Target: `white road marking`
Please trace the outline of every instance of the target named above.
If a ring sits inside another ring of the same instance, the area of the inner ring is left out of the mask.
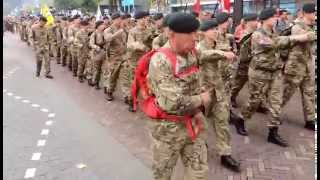
[[[35,104],[30,105],[33,107],[39,107],[41,105]]]
[[[7,90],[5,89],[3,89],[3,93],[7,92]]]
[[[33,153],[31,160],[40,160],[41,156],[41,155],[40,151],[39,153]]]
[[[53,121],[46,121],[46,123],[45,124],[49,126],[52,125]]]
[[[45,146],[46,142],[46,140],[39,140],[38,139],[37,146]]]
[[[19,96],[15,96],[15,99],[21,99],[21,97]]]
[[[30,103],[30,101],[28,100],[24,100],[21,102],[26,103]]]
[[[28,168],[25,173],[24,179],[25,177],[25,179],[29,178],[33,178],[35,176],[36,168]]]
[[[12,96],[14,94],[10,92],[7,93],[8,96]]]
[[[48,135],[49,133],[49,129],[42,129],[41,134],[42,135]]]
[[[80,169],[86,168],[88,166],[82,163],[79,164],[77,164],[76,167]]]
[[[41,111],[44,112],[49,112],[49,110],[44,108],[42,108]]]
[[[9,77],[5,76],[4,75],[3,79],[7,79]]]
[[[50,118],[51,118],[55,117],[55,113],[51,113],[47,116]]]

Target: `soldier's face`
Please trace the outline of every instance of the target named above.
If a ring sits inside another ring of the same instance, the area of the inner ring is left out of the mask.
[[[304,13],[304,17],[314,24],[315,23],[315,19],[316,15],[315,13]]]
[[[162,24],[163,20],[163,18],[160,19],[156,21],[155,22],[157,28],[160,28]]]
[[[217,28],[212,28],[204,32],[204,35],[208,38],[214,40],[218,39],[217,38],[218,32]]]
[[[258,21],[248,21],[246,24],[246,26],[252,28],[252,29],[256,29],[258,25]]]
[[[171,31],[169,31],[169,39],[171,44],[178,54],[186,54],[191,52],[195,47],[197,36],[196,32],[188,33],[178,33]]]
[[[42,21],[38,22],[40,23],[40,26],[45,26],[46,22]]]

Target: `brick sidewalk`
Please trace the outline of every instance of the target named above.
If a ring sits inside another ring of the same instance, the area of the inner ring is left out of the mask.
[[[236,159],[241,161],[242,173],[234,173],[224,168],[220,164],[220,160],[215,150],[215,138],[211,127],[209,133],[209,164],[210,168],[209,179],[212,180],[311,180],[315,179],[315,161],[314,148],[315,144],[314,140],[314,132],[307,130],[303,128],[304,124],[300,97],[297,93],[284,109],[282,114],[283,124],[280,130],[280,134],[288,140],[290,147],[285,148],[272,144],[266,142],[268,130],[266,126],[266,115],[262,114],[256,113],[251,121],[249,121],[247,127],[250,134],[247,138],[236,134],[235,128],[231,125],[232,139],[232,145],[233,155]],[[146,122],[140,113],[131,113],[127,111],[127,107],[117,100],[111,103],[107,103],[105,110],[106,116],[113,114],[112,117],[106,117],[100,121],[107,127],[110,128],[114,137],[128,148],[128,150],[144,163],[146,166],[151,167],[152,160],[150,144],[150,140],[147,133],[146,126]],[[173,180],[183,180],[183,169],[180,161],[174,175]],[[245,102],[246,95],[242,90],[241,95],[238,101],[241,106]],[[120,98],[120,95],[115,96]]]

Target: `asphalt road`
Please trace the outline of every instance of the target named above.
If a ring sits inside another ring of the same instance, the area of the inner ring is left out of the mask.
[[[140,113],[129,113],[121,100],[121,94],[117,92],[112,103],[106,101],[102,90],[98,91],[86,84],[79,83],[66,68],[51,62],[53,80],[46,79],[43,75],[39,78],[35,78],[35,54],[31,47],[20,41],[17,35],[5,33],[3,40],[4,45],[3,72],[3,97],[4,113],[3,128],[4,132],[3,171],[5,180],[19,180],[29,176],[39,180],[152,180],[150,168],[152,163],[152,157],[149,138],[146,127],[146,121]],[[250,136],[245,138],[236,134],[234,127],[231,127],[233,151],[233,156],[241,162],[242,168],[242,173],[234,173],[222,167],[219,163],[219,158],[215,150],[215,138],[211,129],[209,133],[209,153],[210,179],[221,180],[245,180],[249,179],[258,180],[314,180],[315,168],[314,157],[314,133],[303,128],[304,124],[300,96],[297,92],[294,97],[283,110],[282,116],[283,122],[280,133],[289,141],[291,147],[283,148],[266,142],[267,130],[265,126],[267,117],[263,114],[256,113],[248,124]],[[179,161],[172,180],[181,180],[183,176],[183,169]],[[248,94],[246,88],[240,94],[238,101],[240,105],[244,104]]]

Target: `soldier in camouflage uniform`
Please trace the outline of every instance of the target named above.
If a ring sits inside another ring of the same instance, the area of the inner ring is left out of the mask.
[[[68,25],[66,30],[67,42],[67,65],[69,70],[72,71],[72,37],[73,33],[72,28],[74,22],[74,18],[72,16],[70,19],[69,17]]]
[[[72,65],[73,76],[75,77],[77,76],[78,60],[78,53],[77,49],[74,44],[75,36],[80,27],[80,23],[81,19],[80,20],[80,15],[75,15],[74,17],[74,21],[73,25],[69,30],[68,37],[72,39],[71,41],[71,45],[70,47],[71,51]]]
[[[55,24],[50,24],[52,25],[48,25],[49,37],[49,53],[50,57],[54,57],[52,58],[57,61],[57,38],[56,29],[57,25]]]
[[[44,17],[40,17],[39,24],[32,26],[32,30],[33,36],[32,36],[35,48],[36,54],[36,66],[37,64],[36,76],[38,77],[41,75],[40,74],[42,66],[42,62],[44,62],[45,73],[45,77],[48,78],[52,79],[53,78],[50,74],[50,68],[49,49],[49,37],[47,28],[45,26],[47,19]]]
[[[91,79],[92,73],[92,65],[93,67],[92,58],[92,53],[91,55],[92,50],[90,46],[89,47],[89,53],[87,61],[85,67],[84,75],[86,78],[86,79],[90,77]],[[95,16],[91,17],[91,19],[89,27],[87,29],[89,37],[91,36],[91,35],[95,30],[95,17],[93,17]]]
[[[163,18],[161,27],[158,28],[161,28],[161,31],[159,35],[155,38],[154,39],[152,43],[152,48],[155,49],[162,47],[167,41],[168,40],[167,36],[168,30],[167,20],[168,22],[169,15],[167,15]]]
[[[89,31],[87,30],[89,26],[89,22],[86,20],[82,20],[80,23],[81,26],[79,31],[76,33],[75,38],[74,44],[77,51],[78,62],[77,75],[80,83],[84,82],[84,73],[85,65],[89,56],[89,43],[88,43],[90,39],[89,38]]]
[[[27,27],[26,29],[27,25],[27,21],[26,17],[22,17],[21,19],[20,28],[20,36],[21,40],[25,42],[27,39]]]
[[[110,27],[104,30],[104,35],[105,43],[107,44],[106,49],[106,56],[107,68],[103,76],[104,76],[105,81],[104,82],[104,86],[106,93],[106,98],[109,102],[113,100],[113,93],[116,87],[119,76],[120,69],[123,62],[123,56],[125,55],[126,49],[126,34],[123,28],[122,26],[121,28],[122,22],[121,17],[119,13],[116,13],[111,16],[112,20],[112,23]]]
[[[134,73],[134,69],[138,60],[144,53],[148,52],[151,48],[153,35],[151,29],[146,27],[147,23],[149,19],[149,13],[144,11],[140,11],[135,14],[135,18],[137,21],[137,25],[129,31],[127,44],[126,67],[125,65],[123,69],[123,73],[127,74],[126,78],[121,80],[123,81],[122,86],[122,90],[125,98],[125,102],[128,102],[129,107],[129,111],[133,112],[133,106],[130,88],[132,83]]]
[[[275,15],[276,11],[270,7],[261,11],[259,18],[262,22],[262,26],[253,33],[251,39],[251,45],[252,59],[249,65],[248,75],[249,77],[248,83],[249,91],[249,98],[245,107],[241,109],[241,118],[236,120],[235,124],[238,134],[246,136],[248,134],[245,125],[245,121],[249,120],[260,104],[264,96],[268,95],[268,106],[269,118],[268,125],[269,129],[268,142],[276,144],[280,146],[287,147],[288,143],[278,134],[278,130],[281,123],[280,118],[282,99],[282,88],[281,90],[282,83],[281,79],[282,73],[283,63],[280,57],[280,50],[289,48],[294,44],[308,37],[308,34],[300,36],[276,36],[272,31],[273,24],[276,19]]]
[[[68,32],[67,34],[68,28],[68,19],[67,17],[63,17],[62,20],[61,24],[62,36],[61,42],[60,55],[60,59],[62,66],[66,66],[67,65],[68,55]]]
[[[87,74],[88,83],[91,87],[95,85],[96,89],[100,89],[99,85],[101,69],[102,64],[106,56],[105,46],[106,46],[105,40],[103,36],[103,31],[105,30],[106,26],[103,21],[97,21],[96,24],[96,30],[91,34],[90,38],[89,45],[91,49],[92,59],[92,76],[91,74]]]
[[[200,83],[202,90],[211,90],[211,101],[210,106],[206,110],[206,115],[209,122],[213,125],[216,136],[216,146],[219,154],[221,158],[221,164],[226,167],[234,171],[239,172],[240,170],[240,163],[235,160],[231,157],[231,135],[229,127],[228,118],[229,113],[228,104],[228,100],[225,94],[224,83],[219,68],[220,61],[232,61],[235,57],[234,53],[215,49],[216,44],[216,40],[219,32],[217,28],[218,24],[215,19],[202,21],[200,28],[205,38],[199,42],[197,48],[197,52],[199,53],[200,79]]]
[[[57,48],[56,55],[53,55],[56,57],[57,63],[57,64],[61,64],[61,49],[63,36],[62,33],[62,27],[61,20],[59,19],[57,20],[55,20],[56,26],[56,34],[57,44]]]
[[[203,129],[197,131],[197,136],[192,140],[187,132],[184,123],[180,122],[173,122],[167,119],[153,120],[149,121],[150,134],[152,139],[153,163],[152,167],[153,175],[155,180],[170,180],[178,159],[180,155],[184,168],[184,180],[208,180],[208,174],[207,149],[206,143],[207,135],[207,124],[204,116],[202,112],[196,110],[202,105],[206,106],[210,99],[208,92],[201,93],[199,81],[199,71],[192,72],[188,75],[180,77],[174,77],[174,74],[197,65],[197,58],[191,52],[195,47],[196,33],[199,23],[192,15],[180,13],[171,15],[169,25],[170,29],[169,36],[169,41],[162,47],[167,48],[175,55],[180,65],[176,67],[176,72],[173,72],[172,65],[164,54],[160,52],[155,53],[151,58],[147,78],[147,82],[151,92],[154,96],[159,108],[164,111],[172,115],[182,115],[195,112],[194,115],[202,124]]]
[[[238,94],[248,80],[248,72],[249,64],[251,60],[252,56],[251,51],[251,44],[250,42],[252,33],[256,30],[257,26],[257,15],[255,14],[248,14],[244,16],[245,25],[245,29],[243,34],[241,38],[240,39],[240,44],[239,61],[238,68],[236,72],[236,74],[232,82],[233,82],[232,86],[231,95],[231,103],[233,107],[237,107],[236,102],[236,98]]]
[[[314,71],[312,64],[313,59],[312,56],[312,45],[314,41],[314,36],[301,43],[297,44],[290,49],[288,60],[285,65],[284,72],[284,81],[283,102],[282,106],[286,105],[298,88],[300,89],[303,105],[304,118],[306,123],[304,127],[311,130],[315,130],[315,81],[312,75],[312,71]],[[316,34],[312,28],[315,23],[315,4],[305,4],[303,7],[303,16],[301,20],[295,23],[291,30],[292,35],[312,33]]]

